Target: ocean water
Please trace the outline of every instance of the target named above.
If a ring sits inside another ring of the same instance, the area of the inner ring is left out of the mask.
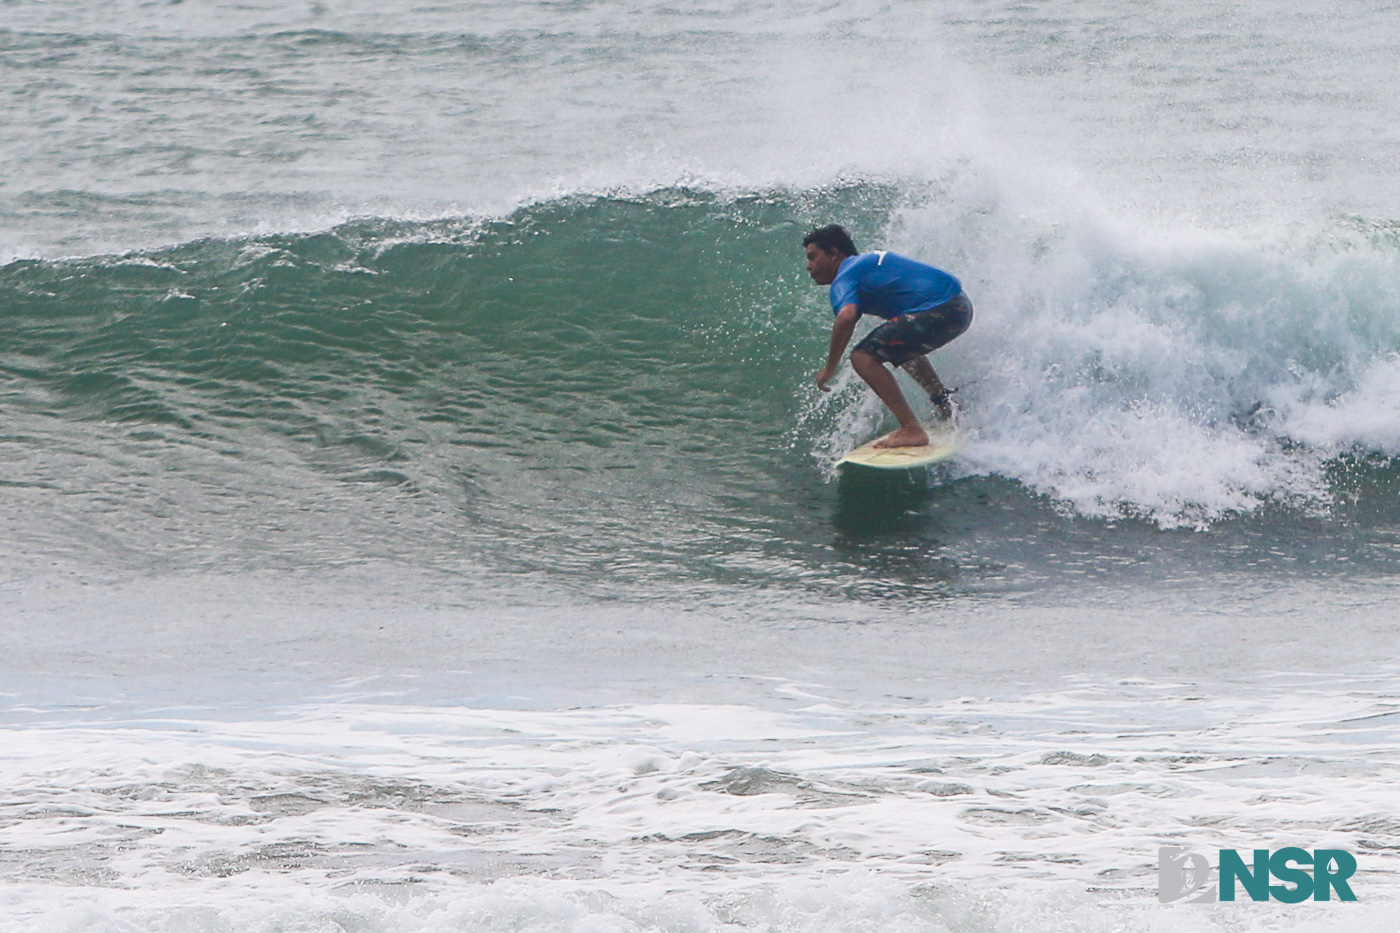
[[[0,529],[0,932],[171,933],[1046,931],[1394,930],[1400,911],[1400,102],[1388,90],[1400,27],[1393,5],[852,2],[806,6],[733,0],[418,2],[0,2]],[[972,330],[933,357],[959,404],[965,452],[928,473],[879,482],[833,475],[835,458],[882,426],[882,408],[845,369],[829,396],[814,390],[831,316],[803,269],[801,235],[824,222],[957,273],[978,308]],[[1356,855],[1355,903],[1160,905],[1157,848],[1340,848]]]

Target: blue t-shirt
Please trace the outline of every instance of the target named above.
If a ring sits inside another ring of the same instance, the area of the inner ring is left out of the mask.
[[[958,278],[934,267],[885,250],[848,257],[843,260],[830,288],[830,297],[833,311],[837,313],[846,305],[856,304],[861,315],[872,314],[888,319],[933,308],[957,296],[963,290]]]

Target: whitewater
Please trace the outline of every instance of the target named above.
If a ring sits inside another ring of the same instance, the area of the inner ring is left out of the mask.
[[[1400,817],[1395,589],[1400,562],[1400,104],[1386,91],[1400,26],[1386,4],[1312,5],[854,2],[801,7],[759,2],[12,2],[0,6],[0,459],[0,931],[830,931],[1389,930],[1395,928]],[[802,234],[830,221],[848,225],[861,249],[893,249],[956,273],[978,308],[973,329],[933,357],[956,398],[967,446],[955,461],[893,483],[835,475],[834,460],[883,426],[883,408],[846,369],[829,396],[814,390],[831,320],[825,294],[803,272]],[[1355,903],[1159,904],[1156,853],[1167,844],[1195,851],[1340,848],[1356,856]]]

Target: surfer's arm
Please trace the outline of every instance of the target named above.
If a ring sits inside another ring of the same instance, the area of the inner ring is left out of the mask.
[[[832,329],[828,357],[825,367],[817,374],[816,381],[821,391],[830,391],[826,384],[834,377],[842,356],[852,336],[856,322],[860,316],[857,304],[849,304],[842,307],[838,313]]]

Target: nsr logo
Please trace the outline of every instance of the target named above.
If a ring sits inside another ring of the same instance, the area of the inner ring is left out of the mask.
[[[1319,849],[1311,853],[1302,848],[1288,847],[1271,853],[1266,849],[1253,849],[1252,870],[1235,850],[1219,850],[1218,901],[1233,902],[1236,898],[1236,881],[1254,902],[1272,899],[1286,903],[1298,903],[1306,900],[1329,901],[1333,890],[1341,901],[1357,900],[1347,882],[1357,869],[1355,857],[1343,850]],[[1185,900],[1190,903],[1213,903],[1217,901],[1217,885],[1210,883],[1210,867],[1205,857],[1178,846],[1159,847],[1158,879],[1160,903],[1170,903]],[[1270,885],[1270,876],[1284,883]],[[1313,866],[1311,874],[1302,866]]]

